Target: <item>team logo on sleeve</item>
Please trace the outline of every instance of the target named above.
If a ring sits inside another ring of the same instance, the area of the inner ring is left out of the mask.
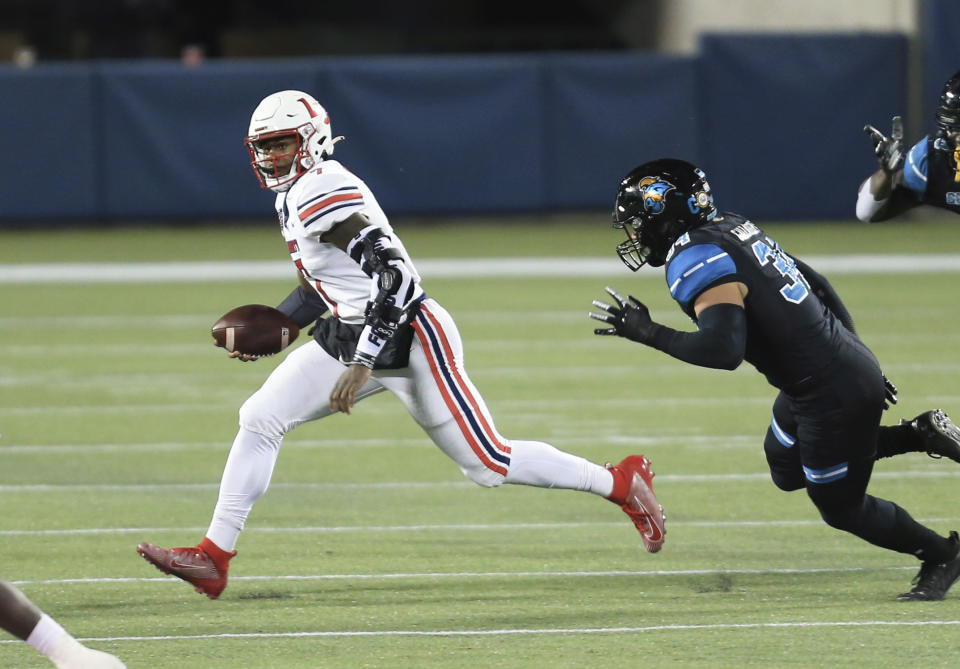
[[[662,212],[666,205],[666,196],[671,190],[675,190],[675,186],[667,182],[654,177],[645,177],[639,182],[638,187],[642,195],[645,210],[652,214],[658,214]]]

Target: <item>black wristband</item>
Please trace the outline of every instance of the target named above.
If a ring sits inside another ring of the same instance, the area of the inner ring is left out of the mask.
[[[358,351],[354,354],[350,364],[356,364],[364,366],[372,370],[374,366],[376,358],[374,356]]]

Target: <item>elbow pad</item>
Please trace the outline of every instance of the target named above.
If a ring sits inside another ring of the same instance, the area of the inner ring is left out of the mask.
[[[415,286],[413,277],[399,249],[394,246],[392,238],[376,226],[370,225],[356,234],[346,249],[351,258],[360,265],[362,271],[374,280],[371,289],[371,301],[377,301],[378,295],[383,294],[381,300],[392,296],[394,305],[403,310],[408,305],[415,291]]]
[[[351,241],[346,250],[351,257],[372,280],[370,298],[367,305],[365,324],[359,340],[353,362],[372,368],[376,358],[397,330],[414,295],[416,287],[414,279],[400,251],[393,245],[391,237],[372,224],[358,232]]]
[[[698,315],[698,332],[681,332],[667,327],[659,326],[650,345],[680,360],[697,365],[711,368],[732,370],[737,368],[744,358],[746,348],[747,330],[746,314],[743,308],[734,304],[717,304],[709,307]]]

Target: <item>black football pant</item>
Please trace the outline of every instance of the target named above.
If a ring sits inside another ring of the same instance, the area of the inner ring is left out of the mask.
[[[918,523],[904,510],[892,502],[866,494],[875,459],[879,428],[884,402],[884,384],[878,364],[870,351],[858,342],[851,342],[846,351],[831,367],[829,375],[790,394],[781,391],[774,403],[772,420],[765,439],[764,447],[773,482],[783,490],[790,491],[804,488],[825,522],[832,527],[851,533],[877,546],[914,555],[923,560],[942,562],[953,558],[957,548],[948,540]]]

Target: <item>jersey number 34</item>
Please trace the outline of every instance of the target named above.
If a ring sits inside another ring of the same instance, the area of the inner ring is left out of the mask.
[[[768,238],[764,240],[758,240],[752,243],[751,248],[760,265],[765,266],[770,263],[788,281],[779,291],[783,298],[792,303],[799,304],[809,295],[809,289],[805,279],[797,267],[795,262],[780,249],[777,243]]]

